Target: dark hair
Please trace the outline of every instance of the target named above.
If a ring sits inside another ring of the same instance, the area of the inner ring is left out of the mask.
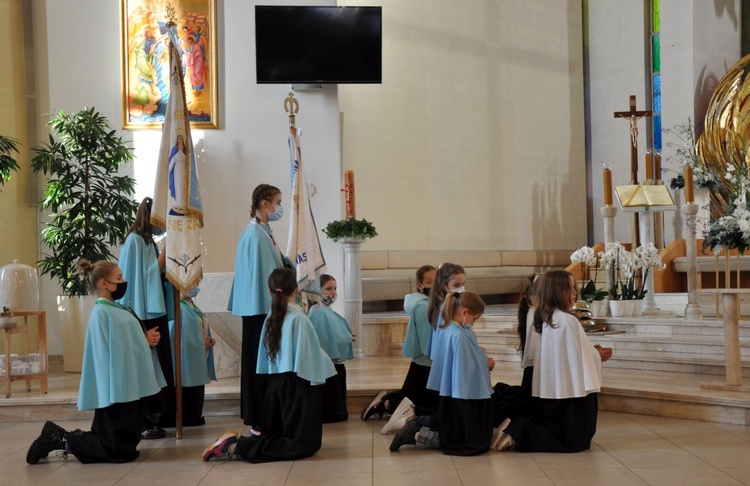
[[[447,294],[442,309],[443,323],[441,327],[447,326],[451,321],[456,312],[465,307],[472,315],[483,314],[485,309],[485,305],[481,298],[476,294],[471,292],[452,292]]]
[[[570,278],[573,277],[571,273],[561,270],[556,270],[545,273],[538,288],[539,304],[535,312],[534,319],[534,327],[535,331],[541,333],[543,324],[546,322],[550,327],[555,327],[552,323],[552,318],[555,311],[558,310],[569,313],[569,302],[565,302],[564,297],[570,289]]]
[[[142,200],[139,206],[136,214],[136,218],[134,222],[131,226],[126,235],[126,239],[129,234],[134,232],[143,238],[148,243],[154,244],[152,237],[153,227],[151,220],[151,214],[153,202],[152,198],[147,197]]]
[[[433,329],[436,329],[441,306],[448,291],[447,287],[448,283],[453,276],[460,274],[465,274],[464,268],[459,265],[448,263],[444,263],[438,268],[435,282],[429,296],[427,315],[429,321]]]
[[[326,274],[321,274],[319,278],[319,284],[321,288],[321,290],[323,286],[330,281],[335,281],[335,279],[333,276]]]
[[[251,217],[258,220],[257,213],[259,206],[262,201],[271,201],[275,195],[282,192],[274,186],[267,184],[260,184],[253,191],[251,203]]]
[[[274,269],[268,279],[269,290],[272,296],[271,310],[266,321],[266,332],[263,338],[267,350],[266,357],[274,362],[277,356],[280,346],[282,325],[288,308],[288,297],[292,295],[297,287],[296,272],[290,269],[284,268]]]
[[[519,303],[518,314],[518,324],[516,328],[520,342],[518,347],[516,348],[519,352],[523,353],[526,344],[527,324],[528,313],[532,305],[530,298],[537,293],[541,276],[534,274],[527,276],[528,281],[522,298]]]
[[[423,283],[424,277],[425,274],[431,271],[435,271],[438,270],[434,267],[430,265],[422,265],[416,272],[416,280],[419,284]]]
[[[98,289],[98,282],[101,280],[107,280],[117,266],[114,262],[103,260],[98,261],[93,264],[86,259],[82,258],[77,262],[76,266],[78,273],[82,275],[92,292],[96,292]]]

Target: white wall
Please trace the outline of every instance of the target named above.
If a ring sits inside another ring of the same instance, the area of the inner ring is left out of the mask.
[[[357,215],[374,221],[381,236],[366,244],[368,249],[574,249],[586,242],[582,34],[580,1],[537,0],[533,1],[492,0],[461,2],[453,0],[347,0],[338,2],[346,5],[375,4],[383,6],[383,85],[339,87],[340,104],[344,117],[344,168],[354,169],[357,182]]]
[[[287,215],[289,207],[289,154],[287,144],[288,118],[282,105],[290,90],[290,85],[256,85],[255,80],[254,1],[218,1],[218,74],[220,130],[195,130],[193,136],[196,145],[203,144],[205,152],[198,168],[205,213],[205,225],[202,235],[205,250],[204,272],[233,272],[237,238],[249,220],[250,199],[254,187],[260,183],[274,184],[284,192]],[[107,117],[115,128],[121,127],[121,104],[119,26],[119,2],[94,0],[34,0],[35,29],[37,38],[37,65],[40,99],[40,133],[47,134],[41,114],[62,110],[68,112],[94,106]],[[302,148],[308,181],[318,188],[312,200],[313,211],[320,230],[327,222],[342,217],[339,112],[336,86],[330,86],[320,92],[302,92],[295,94],[301,104],[296,124],[303,129]],[[132,172],[138,180],[138,199],[152,194],[155,163],[159,147],[160,131],[118,131],[123,138],[132,142],[136,159]],[[61,354],[61,348],[54,300],[60,288],[46,280],[43,284],[43,306],[48,312],[50,354]],[[343,250],[321,235],[329,272],[337,277],[343,288]],[[288,217],[273,225],[276,240],[285,248],[288,232]],[[309,4],[334,5],[333,1],[295,1],[274,1],[278,4]],[[81,26],[80,19],[94,19]]]

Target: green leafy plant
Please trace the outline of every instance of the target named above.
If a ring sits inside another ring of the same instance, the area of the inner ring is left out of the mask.
[[[18,146],[19,144],[18,140],[13,138],[0,135],[0,186],[5,184],[5,182],[10,180],[12,172],[19,170],[19,165],[13,157],[13,153],[19,154]]]
[[[70,297],[88,294],[86,284],[75,271],[75,265],[81,257],[93,261],[113,259],[111,247],[121,243],[134,219],[137,205],[133,197],[135,190],[135,180],[129,176],[117,175],[120,165],[131,163],[133,159],[132,151],[111,127],[106,118],[94,109],[85,109],[68,116],[61,111],[53,116],[48,124],[59,139],[50,134],[49,143],[32,149],[36,154],[31,161],[32,170],[48,176],[41,204],[43,208],[51,210],[50,220],[42,232],[42,240],[52,252],[38,262],[43,274],[48,274],[59,281],[65,294]]]
[[[330,222],[323,230],[327,237],[336,242],[342,239],[349,238],[360,237],[364,240],[378,236],[375,226],[370,222],[365,219],[359,220],[353,218],[349,218],[344,220],[338,220]]]

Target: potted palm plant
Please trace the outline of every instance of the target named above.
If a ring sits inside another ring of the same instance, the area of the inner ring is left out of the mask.
[[[134,218],[137,204],[133,197],[135,190],[135,181],[131,176],[117,174],[121,165],[131,163],[133,159],[132,151],[110,125],[105,117],[92,108],[84,110],[68,115],[61,111],[53,116],[48,124],[52,130],[47,144],[32,149],[35,154],[31,161],[32,170],[47,176],[41,207],[51,211],[40,238],[49,250],[38,263],[43,275],[48,274],[59,282],[64,295],[58,298],[58,307],[61,311],[61,330],[65,367],[66,371],[80,371],[86,327],[93,304],[84,279],[76,273],[75,266],[80,257],[93,261],[113,259],[112,247],[121,243]]]
[[[19,166],[13,156],[14,151],[17,155],[19,153],[17,140],[6,136],[0,135],[0,186],[4,185],[6,181],[9,181],[11,177],[11,173],[18,170]]]

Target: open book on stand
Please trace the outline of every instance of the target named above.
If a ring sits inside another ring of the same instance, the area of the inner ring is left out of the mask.
[[[661,211],[676,210],[676,205],[666,185],[636,185],[616,186],[616,192],[618,201],[623,211]]]

